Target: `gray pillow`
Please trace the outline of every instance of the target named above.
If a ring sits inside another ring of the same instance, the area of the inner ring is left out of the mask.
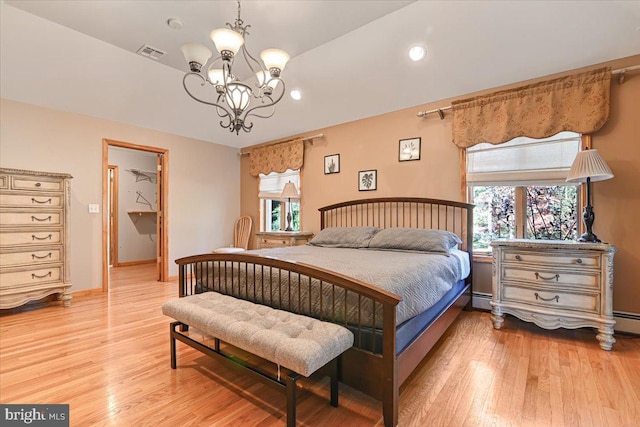
[[[399,228],[390,228],[381,230],[372,238],[369,244],[369,249],[397,250],[449,254],[451,249],[462,243],[456,234],[443,230]]]
[[[354,248],[363,248],[368,246],[370,240],[380,229],[376,227],[330,227],[322,230],[313,237],[309,243],[316,246],[329,247]]]

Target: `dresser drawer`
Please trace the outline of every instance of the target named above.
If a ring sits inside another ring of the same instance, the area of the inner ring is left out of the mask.
[[[502,298],[504,302],[515,302],[549,308],[555,308],[561,310],[566,310],[579,311],[598,314],[600,305],[600,298],[599,294],[591,294],[575,293],[563,291],[535,289],[524,287],[515,286],[511,284],[504,284]]]
[[[41,195],[27,194],[5,193],[0,193],[0,204],[4,207],[23,207],[46,208],[61,208],[63,201],[62,195]]]
[[[62,265],[51,266],[15,271],[5,271],[0,273],[0,288],[4,288],[37,284],[41,283],[56,282],[60,281],[62,277]]]
[[[502,253],[504,262],[523,264],[529,264],[567,266],[576,266],[596,269],[600,269],[600,256],[595,253],[581,251],[581,252],[543,252],[516,250],[514,251],[505,250]]]
[[[54,244],[58,244],[62,243],[62,233],[61,229],[52,229],[50,230],[18,231],[13,232],[0,232],[0,247],[8,247],[16,245],[33,245]]]
[[[62,260],[62,247],[54,247],[52,248],[34,248],[33,250],[16,252],[10,252],[0,253],[0,267],[4,268],[25,265],[33,265],[58,262]]]
[[[8,188],[9,178],[8,176],[4,174],[0,174],[0,189],[6,189]]]
[[[576,271],[570,271],[559,269],[530,267],[526,268],[518,266],[503,265],[501,276],[501,280],[520,281],[539,286],[565,286],[586,288],[596,290],[600,288],[600,272],[586,269],[584,272]]]
[[[51,177],[21,176],[15,176],[17,177],[12,177],[11,188],[15,190],[29,190],[47,192],[45,191],[59,192],[63,192],[63,180],[61,179]]]
[[[11,226],[41,226],[62,225],[62,211],[45,211],[41,210],[36,212],[14,211],[6,211],[0,212],[0,226],[10,227]]]

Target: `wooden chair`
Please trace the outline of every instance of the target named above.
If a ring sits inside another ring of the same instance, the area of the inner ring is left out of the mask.
[[[251,217],[247,216],[241,216],[234,222],[234,243],[233,247],[226,247],[215,249],[213,253],[232,253],[241,252],[247,250],[251,233],[252,221]]]
[[[241,216],[235,221],[234,228],[234,247],[239,248],[248,249],[250,235],[251,235],[252,222],[252,218],[248,216]]]

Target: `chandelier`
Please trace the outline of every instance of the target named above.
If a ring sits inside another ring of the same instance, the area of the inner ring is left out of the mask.
[[[250,132],[254,123],[246,121],[249,117],[270,118],[275,112],[275,106],[283,97],[285,90],[284,82],[280,76],[290,56],[280,49],[266,49],[260,53],[264,66],[251,55],[246,48],[245,38],[251,25],[245,25],[240,16],[240,1],[238,0],[238,14],[234,25],[226,23],[227,28],[212,30],[210,37],[220,55],[213,60],[204,73],[204,68],[212,54],[211,50],[199,43],[186,43],[181,48],[190,69],[183,78],[183,86],[189,96],[200,103],[214,106],[219,117],[221,126],[239,134],[240,130]],[[208,101],[197,97],[187,86],[187,80],[192,80],[195,76],[200,82],[200,86],[212,85],[215,91],[216,101]],[[252,75],[243,82],[238,75],[243,72],[234,73],[234,68],[241,68],[240,61],[235,61],[240,55]]]

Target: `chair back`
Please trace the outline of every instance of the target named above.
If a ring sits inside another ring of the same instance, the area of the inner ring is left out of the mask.
[[[234,247],[239,248],[248,249],[249,239],[251,234],[252,222],[252,218],[248,216],[241,216],[235,221],[234,228]]]

